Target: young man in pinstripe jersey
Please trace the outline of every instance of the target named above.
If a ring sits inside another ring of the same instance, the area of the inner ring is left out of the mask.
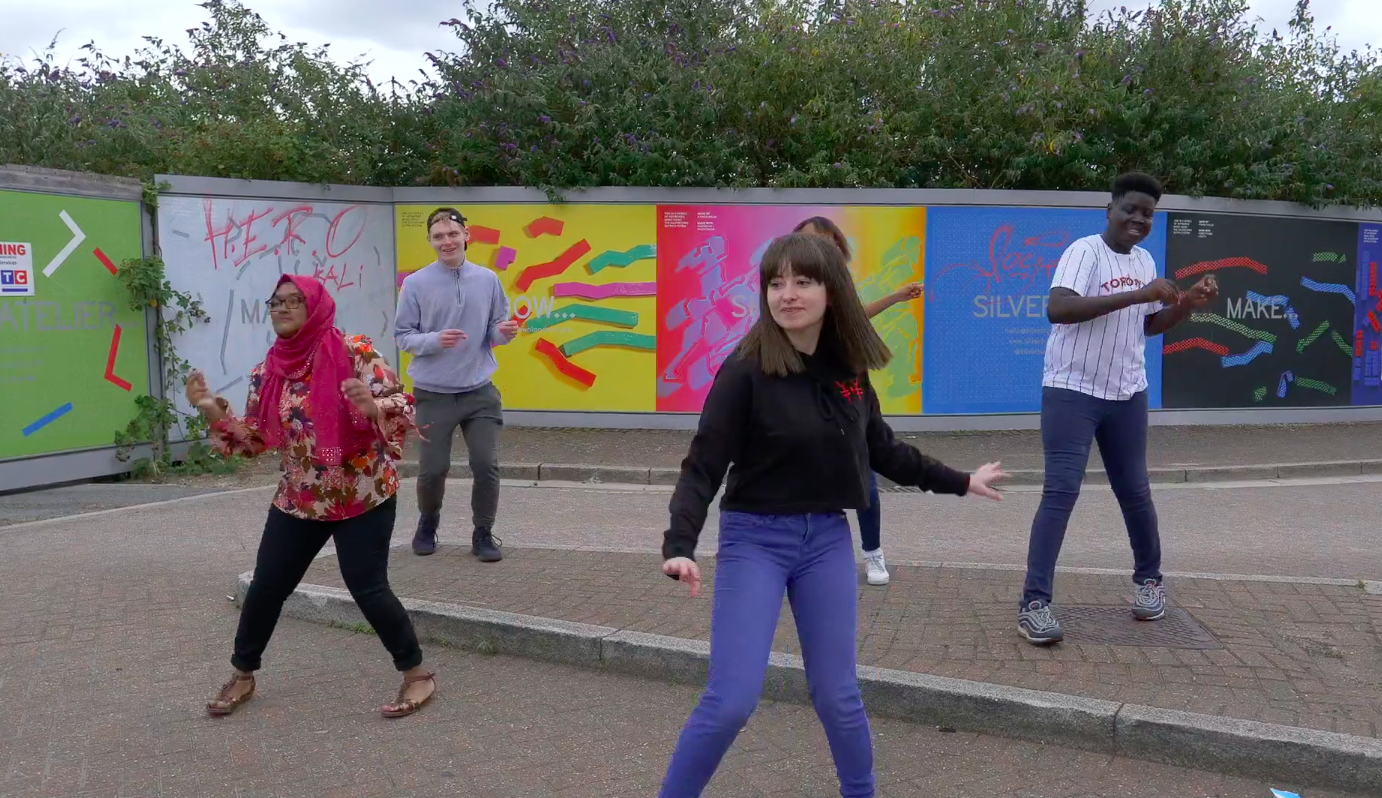
[[[1216,279],[1208,274],[1187,292],[1157,274],[1153,257],[1138,245],[1150,234],[1161,187],[1152,176],[1128,172],[1115,180],[1105,232],[1077,240],[1065,251],[1053,275],[1048,312],[1052,326],[1045,355],[1041,425],[1045,465],[1043,497],[1031,527],[1027,572],[1019,618],[1019,632],[1034,645],[1062,641],[1062,628],[1050,609],[1056,563],[1071,513],[1078,497],[1093,443],[1097,442],[1112,488],[1122,510],[1134,556],[1135,618],[1150,621],[1165,617],[1165,599],[1157,518],[1150,490],[1146,459],[1148,405],[1144,350],[1147,336],[1163,334],[1218,294]]]

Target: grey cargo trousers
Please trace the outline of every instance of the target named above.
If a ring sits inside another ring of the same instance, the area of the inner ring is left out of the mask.
[[[466,392],[453,394],[436,393],[420,389],[414,389],[416,419],[422,434],[420,464],[417,491],[419,510],[423,516],[439,516],[443,503],[446,481],[451,463],[451,451],[454,432],[459,427],[466,445],[473,479],[472,502],[472,520],[475,527],[492,528],[496,517],[500,487],[499,450],[503,423],[501,394],[492,383]]]

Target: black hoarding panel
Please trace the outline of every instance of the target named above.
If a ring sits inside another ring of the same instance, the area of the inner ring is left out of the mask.
[[[1186,290],[1205,274],[1216,274],[1221,297],[1164,336],[1163,408],[1300,407],[1350,405],[1353,346],[1355,263],[1359,227],[1354,223],[1222,215],[1172,213],[1167,248],[1167,275]]]

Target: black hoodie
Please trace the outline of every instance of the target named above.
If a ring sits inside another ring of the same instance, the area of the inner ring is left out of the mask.
[[[745,359],[736,351],[722,366],[711,387],[670,504],[671,523],[664,536],[663,558],[692,557],[710,504],[729,470],[722,510],[778,515],[825,513],[868,507],[870,472],[875,471],[901,485],[915,486],[928,491],[963,496],[968,492],[969,476],[920,453],[916,448],[897,440],[881,415],[879,402],[866,374],[853,373],[827,335],[823,335],[816,354],[802,357],[807,371],[783,377],[767,376],[756,361]]]

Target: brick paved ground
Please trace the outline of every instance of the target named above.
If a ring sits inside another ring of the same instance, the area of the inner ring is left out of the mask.
[[[1382,423],[1282,425],[1267,427],[1152,427],[1149,440],[1149,464],[1154,468],[1184,468],[1333,461],[1374,461],[1382,457]],[[674,468],[681,464],[692,434],[684,431],[632,430],[548,429],[510,426],[504,430],[501,460],[509,464],[576,464],[639,467]],[[1041,450],[1037,431],[1000,431],[996,432],[903,434],[899,437],[957,467],[970,468],[987,461],[1000,460],[1011,470],[1041,469]],[[147,485],[127,484],[123,495],[60,490],[46,492],[51,495],[0,496],[0,526],[59,515],[64,504],[87,504],[99,500],[110,506],[123,506],[158,498],[141,492]],[[170,476],[172,485],[195,489],[226,489],[271,484],[280,476],[275,458],[263,457],[242,466],[232,475]],[[461,467],[466,459],[464,441],[457,435],[452,460]],[[416,459],[416,438],[410,437],[406,458]],[[1091,455],[1091,468],[1102,468],[1097,450]],[[164,494],[174,489],[163,485]]]
[[[1065,644],[1050,648],[1031,647],[1015,631],[1020,582],[1011,571],[895,567],[890,587],[861,587],[860,656],[863,664],[1374,737],[1382,730],[1382,596],[1369,596],[1359,587],[1182,579],[1171,584],[1173,604],[1190,612],[1218,641],[1210,650],[1084,643],[1072,624]],[[503,564],[482,566],[463,549],[447,546],[436,557],[418,558],[405,549],[394,550],[390,577],[399,595],[700,640],[709,640],[710,590],[691,600],[685,588],[661,575],[656,555],[509,548]],[[1056,596],[1061,605],[1129,606],[1132,583],[1121,577],[1062,574]],[[315,563],[305,582],[343,587],[332,559]],[[792,653],[797,644],[789,610],[785,606],[775,648]],[[1166,625],[1137,624],[1128,618],[1124,632],[1139,640],[1166,631]],[[708,586],[713,577],[713,558],[701,558]]]
[[[1149,464],[1154,468],[1179,468],[1334,461],[1372,461],[1382,458],[1382,423],[1359,423],[1238,427],[1152,427],[1149,434]],[[692,435],[689,431],[637,430],[554,429],[510,426],[504,430],[501,459],[508,464],[576,464],[637,467],[676,468],[684,457]],[[1001,460],[1008,469],[1029,470],[1043,467],[1038,431],[1029,430],[955,433],[903,433],[900,437],[936,457],[960,467],[973,467],[990,460]],[[171,476],[167,480],[174,485],[199,489],[228,489],[273,483],[280,476],[275,458],[265,457],[241,466],[235,474]],[[0,525],[57,516],[51,502],[41,498],[19,499],[28,506],[0,507]],[[124,506],[155,498],[130,498],[140,495],[131,489],[124,497],[109,494],[98,497],[109,506]],[[456,435],[452,460],[459,466],[467,461],[464,440]],[[416,438],[410,436],[405,458],[417,460]],[[72,495],[74,502],[89,502],[98,498],[90,494]],[[1091,468],[1103,468],[1097,450],[1091,456]]]
[[[653,796],[681,724],[695,702],[697,690],[527,662],[428,648],[428,661],[442,675],[440,698],[413,718],[387,723],[376,712],[397,685],[383,649],[373,637],[289,620],[281,623],[255,700],[230,719],[203,718],[200,705],[223,677],[237,615],[225,597],[235,574],[250,565],[259,530],[208,502],[204,507],[177,505],[0,531],[0,794],[6,798],[543,798]],[[1264,798],[1272,785],[999,739],[939,732],[885,720],[874,725],[882,792],[888,798],[1121,798],[1134,794],[1192,798]],[[836,794],[823,735],[806,707],[764,704],[730,755],[706,798],[826,798]],[[528,558],[514,551],[504,566],[512,579]],[[434,568],[462,569],[462,563],[434,557]],[[1334,793],[1307,791],[1308,798],[1352,798]],[[251,493],[233,499],[251,505],[265,498]],[[591,567],[589,585],[607,576]],[[547,590],[552,582],[532,582],[530,590]]]

